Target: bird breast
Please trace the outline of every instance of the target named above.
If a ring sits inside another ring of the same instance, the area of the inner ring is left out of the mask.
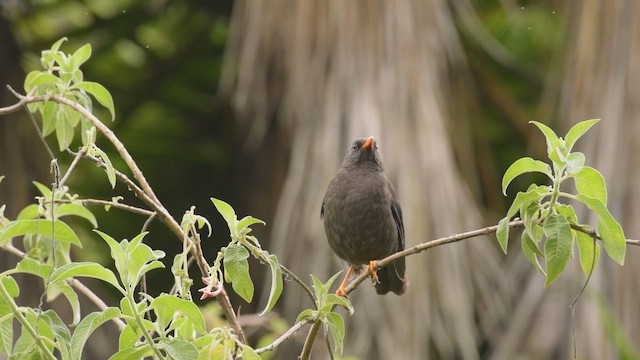
[[[389,191],[386,178],[382,172],[376,172],[341,169],[329,186],[324,204],[324,224],[330,246],[339,257],[354,265],[365,264],[372,260],[380,259],[389,255],[396,251],[398,240],[397,228],[394,222],[391,212],[391,195]]]

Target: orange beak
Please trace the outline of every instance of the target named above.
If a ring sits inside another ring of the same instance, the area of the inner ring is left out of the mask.
[[[361,148],[364,149],[372,149],[375,144],[375,141],[373,137],[369,137],[363,144]]]

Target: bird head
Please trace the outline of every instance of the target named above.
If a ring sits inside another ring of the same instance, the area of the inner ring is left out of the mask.
[[[348,166],[352,166],[368,164],[382,168],[382,163],[378,151],[377,143],[373,137],[369,137],[367,138],[362,138],[355,140],[352,144],[349,152],[344,161],[344,164]]]

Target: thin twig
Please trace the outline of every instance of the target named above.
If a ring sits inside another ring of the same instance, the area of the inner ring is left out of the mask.
[[[86,150],[82,149],[76,153],[74,158],[67,171],[60,181],[60,187],[62,187],[66,181],[67,181],[73,170],[79,161],[83,156]]]
[[[262,353],[272,351],[284,341],[286,340],[294,334],[301,328],[305,325],[309,323],[309,321],[300,321],[287,330],[286,332],[276,339],[270,344],[261,348],[255,349],[255,352],[259,354]]]
[[[74,200],[66,199],[60,199],[55,201],[55,203],[68,203],[79,202],[84,205],[88,205],[109,206],[123,210],[133,213],[146,216],[151,217],[155,216],[155,212],[141,208],[113,201],[97,199],[72,199]]]
[[[314,293],[308,285],[303,281],[294,273],[286,267],[280,263],[280,267],[285,274],[291,278],[302,287],[312,301],[312,302],[316,307],[317,300]]]

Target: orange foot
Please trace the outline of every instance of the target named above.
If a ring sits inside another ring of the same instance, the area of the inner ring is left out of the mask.
[[[377,264],[377,260],[373,260],[372,262],[371,260],[367,268],[367,272],[371,278],[372,282],[374,285],[379,283],[379,280],[377,274],[378,267]]]
[[[345,292],[345,288],[347,284],[349,278],[352,272],[354,271],[354,267],[350,266],[343,280],[335,294],[340,297],[347,297],[347,293]]]

